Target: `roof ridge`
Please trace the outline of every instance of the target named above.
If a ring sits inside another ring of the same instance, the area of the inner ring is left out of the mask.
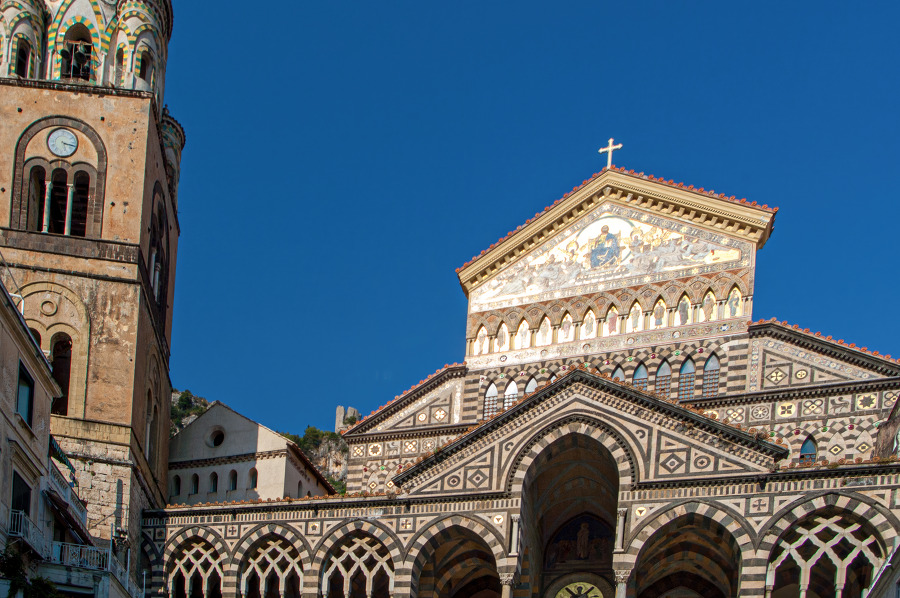
[[[545,207],[543,211],[537,213],[515,229],[509,232],[487,248],[456,269],[457,273],[467,267],[541,216],[549,211],[558,204],[596,179],[608,170],[656,182],[670,187],[694,192],[738,204],[742,204],[773,213],[779,211],[778,207],[769,208],[768,204],[759,205],[756,201],[748,202],[746,198],[738,198],[734,195],[728,196],[722,193],[717,193],[713,190],[708,191],[701,187],[697,188],[692,185],[686,185],[682,182],[677,183],[671,179],[666,179],[649,174],[612,166],[604,168],[587,179],[551,204]]]

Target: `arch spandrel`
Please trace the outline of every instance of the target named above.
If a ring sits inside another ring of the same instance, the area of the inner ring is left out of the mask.
[[[773,454],[754,444],[755,438],[742,431],[737,439],[731,429],[664,401],[647,401],[618,386],[602,388],[612,383],[605,380],[596,385],[576,380],[566,385],[564,380],[543,392],[539,391],[461,438],[395,480],[405,493],[412,495],[494,492],[515,492],[516,483],[510,481],[523,474],[521,464],[536,445],[539,452],[544,435],[578,433],[594,437],[612,453],[619,465],[622,485],[651,480],[675,480],[697,475],[728,476],[752,473],[768,473],[774,462]]]

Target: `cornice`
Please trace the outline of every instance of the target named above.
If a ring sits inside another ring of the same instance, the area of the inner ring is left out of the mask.
[[[494,275],[503,267],[539,245],[590,210],[607,201],[655,213],[659,215],[688,221],[697,226],[719,233],[725,233],[752,243],[759,249],[765,244],[773,229],[774,211],[769,209],[708,194],[692,188],[680,188],[655,178],[613,169],[604,169],[600,174],[533,217],[456,271],[467,298],[472,289]]]
[[[867,381],[860,381],[844,382],[789,388],[768,390],[749,393],[711,398],[699,398],[680,401],[684,404],[706,407],[720,406],[736,404],[745,404],[766,401],[828,396],[839,394],[883,390],[900,387],[900,376]]]
[[[843,341],[834,341],[829,337],[820,338],[807,330],[802,331],[797,327],[788,327],[786,323],[779,323],[775,320],[750,324],[747,329],[751,339],[763,336],[769,336],[790,342],[797,346],[815,351],[821,354],[836,358],[853,365],[875,371],[886,376],[900,376],[900,364],[886,356],[878,356],[869,353],[867,349],[843,345]]]

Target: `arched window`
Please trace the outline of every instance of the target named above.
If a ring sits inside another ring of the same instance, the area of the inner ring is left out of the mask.
[[[693,398],[694,393],[695,371],[695,366],[692,359],[687,358],[680,368],[678,387],[678,400],[681,401]]]
[[[92,57],[93,47],[90,33],[83,24],[74,24],[67,31],[61,53],[62,57],[60,79],[78,79],[90,81],[92,76]]]
[[[484,326],[481,326],[476,336],[474,345],[473,350],[473,355],[480,355],[486,353],[488,348],[488,341],[487,332]]]
[[[717,301],[714,293],[710,290],[705,294],[701,305],[700,316],[702,322],[717,320]]]
[[[513,343],[514,349],[525,349],[530,347],[530,330],[527,322],[523,319],[518,328]]]
[[[558,342],[569,342],[574,340],[575,334],[575,327],[573,323],[573,320],[570,314],[566,313],[562,320],[558,335]]]
[[[119,47],[115,56],[115,67],[114,80],[116,86],[124,86],[125,68],[125,56],[123,47]]]
[[[667,307],[665,302],[660,298],[656,303],[651,314],[651,329],[658,329],[667,326]]]
[[[15,74],[22,78],[27,78],[29,75],[29,69],[31,62],[31,57],[32,53],[31,46],[28,40],[21,36],[18,41],[15,64]]]
[[[138,72],[137,76],[141,79],[148,83],[152,83],[153,69],[153,59],[151,53],[145,48],[144,51],[140,54]]]
[[[56,234],[64,234],[66,225],[66,209],[68,201],[68,176],[66,171],[61,169],[57,169],[52,172],[51,181],[50,199],[49,222],[47,213],[43,213],[43,231]]]
[[[494,341],[494,351],[498,352],[509,351],[509,343],[510,337],[507,326],[504,322],[500,327]]]
[[[596,337],[596,318],[592,310],[588,310],[583,319],[581,327],[580,336],[581,339],[588,339]]]
[[[233,491],[237,490],[237,474],[236,470],[231,470],[229,474],[228,490]]]
[[[605,326],[603,331],[603,335],[606,336],[614,335],[619,333],[619,314],[617,308],[613,306],[607,312]]]
[[[497,413],[498,407],[498,391],[495,384],[491,383],[486,391],[484,399],[484,413],[483,417],[486,419]]]
[[[179,475],[175,475],[173,479],[173,487],[171,495],[174,496],[179,496],[181,493],[181,479]]]
[[[681,297],[678,303],[676,311],[676,320],[675,325],[680,326],[690,324],[692,320],[691,317],[692,312],[690,301],[686,294]]]
[[[518,397],[518,387],[515,381],[511,381],[507,386],[504,395],[504,402],[503,409],[508,409],[513,406],[516,401]]]
[[[629,311],[628,319],[626,321],[626,332],[629,333],[641,331],[644,329],[643,316],[643,311],[639,302],[635,301],[630,310]]]
[[[199,478],[198,474],[193,474],[191,478],[190,494],[195,495],[199,493]]]
[[[633,386],[643,391],[646,391],[648,387],[648,371],[645,365],[641,362],[635,370],[633,377]]]
[[[52,374],[63,394],[53,402],[52,414],[66,416],[68,412],[70,377],[72,353],[72,340],[66,333],[58,333],[51,339],[51,356]]]
[[[258,485],[258,474],[256,469],[252,468],[249,473],[249,489],[256,489]]]
[[[86,231],[89,194],[91,187],[91,180],[89,172],[79,171],[74,174],[74,188],[72,189],[71,214],[67,208],[66,222],[64,230],[64,234],[81,237],[86,237]]]
[[[655,379],[655,392],[664,397],[668,397],[671,390],[671,379],[672,373],[669,364],[665,361],[663,361],[658,368]]]
[[[529,380],[525,388],[525,393],[532,393],[536,391],[538,385],[536,379],[533,377],[529,379]]]
[[[729,317],[738,317],[743,315],[743,310],[742,297],[739,289],[735,286],[731,291],[726,302],[726,310]]]
[[[704,366],[702,393],[702,397],[707,398],[711,398],[718,395],[719,385],[720,366],[719,361],[714,353],[708,357]]]
[[[537,335],[536,346],[545,346],[551,344],[552,340],[552,329],[549,318],[545,316],[540,324]]]
[[[625,382],[625,375],[623,369],[619,366],[613,371],[612,379],[619,382]]]
[[[210,473],[209,482],[209,493],[218,493],[218,476],[216,472]]]
[[[27,199],[26,218],[26,230],[40,232],[43,230],[45,199],[46,201],[48,188],[46,172],[42,166],[33,166],[29,173],[29,183]]]
[[[816,461],[817,457],[817,444],[812,435],[809,435],[803,443],[800,450],[800,463],[811,463]]]

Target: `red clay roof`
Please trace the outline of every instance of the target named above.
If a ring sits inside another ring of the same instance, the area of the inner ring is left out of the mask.
[[[900,359],[893,359],[890,354],[883,355],[876,351],[871,351],[866,347],[857,347],[855,343],[847,343],[842,339],[834,340],[831,335],[823,336],[821,332],[811,332],[809,328],[800,329],[799,325],[791,325],[786,321],[778,321],[774,317],[768,320],[751,321],[749,325],[775,324],[785,329],[804,334],[811,337],[837,345],[845,349],[850,349],[889,361],[900,362]]]
[[[586,185],[602,175],[605,171],[610,170],[663,184],[675,188],[687,190],[734,203],[744,205],[776,214],[779,208],[775,207],[771,208],[766,204],[758,205],[756,201],[749,202],[744,198],[737,198],[733,195],[729,196],[710,190],[708,191],[701,187],[696,189],[693,185],[686,185],[681,182],[676,183],[673,179],[668,180],[652,175],[646,175],[642,172],[637,172],[613,166],[609,169],[605,167],[599,172],[593,174],[591,178],[583,181],[581,185],[574,187],[572,191],[563,195],[564,196],[556,201],[515,229],[484,250],[478,255],[473,257],[460,267],[456,269],[457,273],[468,266],[542,215],[550,210],[573,193],[578,191]]]

